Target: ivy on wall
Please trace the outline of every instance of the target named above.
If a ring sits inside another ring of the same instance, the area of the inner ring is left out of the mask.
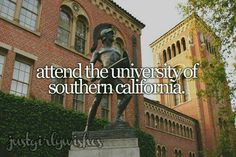
[[[87,115],[73,111],[64,108],[56,104],[14,96],[0,92],[0,157],[56,157],[67,157],[70,144],[68,144],[71,140],[71,136],[73,131],[83,131],[86,124]],[[151,135],[149,135],[139,130],[136,131],[139,141],[139,145],[140,149],[141,157],[155,157],[155,143]],[[91,126],[91,130],[98,130],[103,128],[108,122],[101,120],[97,119]],[[11,149],[11,152],[7,151],[7,149]]]

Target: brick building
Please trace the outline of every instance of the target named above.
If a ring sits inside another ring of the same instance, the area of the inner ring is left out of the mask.
[[[200,62],[204,59],[210,60],[212,56],[217,55],[220,49],[216,45],[218,39],[208,26],[195,14],[190,16],[182,21],[159,38],[150,45],[152,49],[155,67],[162,67],[165,63],[173,67],[182,69],[188,67],[193,67],[193,63]],[[198,79],[188,79],[181,75],[181,77],[175,82],[180,84],[185,93],[181,95],[157,95],[156,98],[160,103],[172,110],[190,117],[198,121],[192,120],[193,124],[189,126],[189,124],[183,124],[187,125],[186,133],[188,138],[188,132],[193,132],[193,136],[197,142],[191,146],[190,140],[187,145],[178,145],[184,151],[183,156],[193,156],[187,151],[189,145],[194,152],[198,151],[200,157],[199,151],[205,154],[216,150],[219,135],[218,114],[219,107],[211,98],[205,101],[197,96],[197,92],[205,88],[205,84]],[[160,141],[161,144],[165,144],[173,150],[173,144],[176,140],[170,141]],[[170,79],[160,79],[155,81],[158,83],[170,83]],[[182,131],[180,126],[172,124],[172,129],[175,125],[175,131],[177,127],[177,135],[182,133],[178,133],[178,130]],[[145,110],[147,113],[150,109],[150,104]],[[158,115],[158,109],[152,114]]]
[[[81,112],[87,113],[94,97],[93,95],[67,95],[63,94],[59,95],[50,95],[48,92],[48,87],[50,83],[73,83],[76,79],[36,79],[36,69],[47,66],[62,67],[67,67],[76,68],[79,62],[84,66],[88,65],[91,57],[90,49],[93,41],[92,36],[93,29],[99,24],[104,23],[111,23],[116,29],[116,35],[115,46],[119,49],[127,49],[131,60],[137,67],[141,67],[141,44],[140,37],[144,24],[113,2],[109,0],[86,0],[82,1],[76,0],[2,0],[0,3],[0,90],[12,94],[54,102],[60,104],[66,108]],[[159,103],[145,98],[141,95],[134,95],[124,114],[124,119],[134,126],[139,126],[145,131],[153,135],[156,141],[157,157],[179,157],[183,156],[196,157],[202,148],[214,148],[214,140],[217,126],[214,120],[214,116],[211,104],[206,104],[197,99],[195,92],[203,85],[197,81],[190,81],[188,90],[193,85],[193,89],[187,98],[181,97],[178,105],[174,105],[170,96],[158,96]],[[179,24],[153,43],[151,45],[153,52],[155,66],[159,67],[165,61],[175,66],[179,63],[183,63],[187,66],[191,65],[191,56],[200,58],[203,52],[208,56],[210,55],[207,50],[201,48],[202,45],[201,40],[202,36],[200,32],[209,33],[209,39],[212,39],[212,34],[206,29],[201,30],[193,26],[202,24],[198,18],[190,17]],[[115,95],[105,95],[98,110],[97,117],[107,119],[111,121],[115,119],[116,108],[120,98]],[[170,56],[163,57],[163,51],[166,47],[169,54],[169,46],[173,42],[177,44],[175,52],[172,51],[174,57],[170,60]],[[186,44],[181,53],[177,52],[180,42],[176,42],[180,37],[185,37],[181,42]],[[89,83],[89,80],[83,77],[83,81]],[[209,41],[206,45],[209,47]]]
[[[73,68],[77,67],[77,63],[82,63],[83,67],[89,64],[91,54],[89,50],[92,46],[92,34],[93,30],[98,24],[105,23],[111,23],[116,29],[116,38],[115,45],[120,49],[126,48],[133,63],[137,63],[136,67],[141,67],[141,62],[140,41],[141,31],[144,25],[139,21],[112,1],[94,0],[79,1],[61,0],[31,0],[33,1],[23,0],[18,1],[12,0],[5,0],[0,2],[0,65],[0,90],[21,96],[31,97],[38,99],[56,102],[68,108],[83,112],[88,112],[90,105],[93,100],[94,95],[50,95],[48,92],[48,85],[53,82],[56,83],[73,83],[75,79],[36,79],[36,69],[40,67],[50,66],[59,67],[69,67]],[[116,110],[117,99],[115,94],[104,97],[98,111],[98,116],[106,119],[113,120]],[[143,102],[143,97],[135,97],[127,109],[128,113],[134,110],[134,102]],[[133,124],[135,120],[134,114],[124,114],[125,118]],[[84,76],[83,81],[90,83]]]

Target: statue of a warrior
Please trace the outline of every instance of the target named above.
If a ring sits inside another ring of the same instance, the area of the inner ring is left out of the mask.
[[[130,63],[129,58],[127,52],[120,53],[119,50],[113,47],[114,37],[115,33],[114,29],[111,24],[99,24],[94,30],[93,38],[94,42],[93,46],[91,49],[91,53],[92,51],[93,55],[90,62],[94,64],[98,61],[102,64],[103,68],[107,68],[109,72],[109,68],[128,68],[130,67]],[[95,98],[91,107],[88,114],[87,124],[85,130],[85,132],[87,132],[91,123],[94,119],[96,115],[97,109],[101,101],[104,94],[102,94],[103,89],[100,94],[96,94]],[[124,111],[126,108],[132,96],[128,94],[120,94],[121,101],[119,102],[117,112],[116,118],[115,122],[121,121],[121,116]],[[108,71],[108,77],[104,79],[100,79],[99,82],[101,84],[111,84],[113,89],[115,90],[118,84],[125,84],[118,78],[112,78]],[[102,40],[102,48],[99,49],[101,50],[96,50],[97,48],[98,40]],[[121,92],[124,90],[120,85],[117,91]],[[95,81],[97,79],[92,79],[91,82]]]

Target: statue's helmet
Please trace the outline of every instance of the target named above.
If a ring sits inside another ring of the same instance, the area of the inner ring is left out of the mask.
[[[103,23],[98,25],[94,28],[93,35],[93,44],[90,50],[92,52],[94,52],[96,49],[98,44],[98,40],[100,39],[102,40],[106,39],[107,34],[111,32],[114,32],[115,35],[115,33],[113,25],[108,23]]]
[[[113,28],[106,28],[108,29],[103,29],[100,33],[100,37],[102,41],[105,39],[107,34],[109,33],[113,33],[114,36],[115,32]]]

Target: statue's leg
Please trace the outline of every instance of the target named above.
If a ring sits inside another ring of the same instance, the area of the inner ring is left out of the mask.
[[[102,99],[103,94],[102,93],[103,93],[103,89],[101,89],[101,93],[98,94],[96,94],[95,98],[91,107],[90,108],[89,112],[88,113],[88,117],[86,125],[85,132],[87,132],[91,123],[92,123],[95,118],[97,111],[97,109]],[[99,82],[102,83],[102,82],[103,81]]]
[[[95,98],[91,107],[90,108],[89,112],[88,113],[88,117],[86,125],[85,131],[88,131],[90,125],[93,121],[94,120],[96,115],[97,109],[100,103],[102,98],[102,94],[97,94],[95,97]]]
[[[116,121],[120,121],[122,119],[120,119],[122,114],[126,108],[130,101],[132,97],[131,94],[121,94],[120,97],[121,97],[121,101],[119,102],[118,107],[116,118]],[[114,79],[112,85],[113,85],[113,89],[115,89],[118,84],[125,84],[119,79]],[[117,90],[120,92],[121,92],[125,89],[124,88],[120,86],[119,85]]]

